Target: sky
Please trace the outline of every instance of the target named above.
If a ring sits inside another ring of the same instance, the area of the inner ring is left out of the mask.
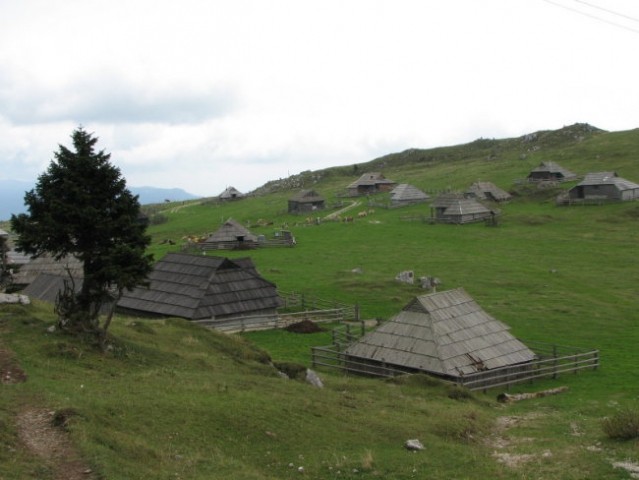
[[[479,138],[508,138],[583,122],[611,132],[639,128],[639,3],[635,0],[195,0],[0,0],[0,179],[34,181],[47,168],[60,144],[70,146],[70,135],[79,125],[99,138],[98,148],[107,152],[130,186],[178,187],[197,195],[214,197],[230,185],[246,193],[268,182],[306,171],[359,163],[411,148],[429,148],[466,143]]]

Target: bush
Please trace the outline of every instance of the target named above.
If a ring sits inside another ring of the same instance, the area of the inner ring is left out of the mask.
[[[602,428],[605,434],[611,439],[628,440],[639,438],[639,411],[631,408],[625,408],[612,416],[605,418],[602,422]]]

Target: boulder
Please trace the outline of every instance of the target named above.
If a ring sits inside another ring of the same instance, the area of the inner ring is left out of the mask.
[[[30,304],[30,300],[28,296],[19,294],[12,294],[0,293],[0,304],[19,304],[26,305]]]

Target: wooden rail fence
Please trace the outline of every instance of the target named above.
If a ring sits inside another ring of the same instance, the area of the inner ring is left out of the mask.
[[[572,347],[565,347],[534,342],[525,342],[539,357],[534,361],[523,364],[488,370],[463,376],[456,379],[444,378],[443,380],[465,387],[471,390],[485,390],[498,387],[509,387],[515,384],[527,382],[532,383],[535,379],[548,378],[556,378],[563,374],[577,374],[580,370],[589,369],[595,370],[600,366],[599,350],[592,350],[586,351]],[[348,341],[348,337],[339,334],[334,338],[335,344],[328,346],[312,347],[312,364],[314,368],[319,366],[341,370],[346,372],[371,376],[389,377],[409,373],[420,373],[416,370],[380,363],[374,363],[369,360],[346,355],[342,352],[352,341]]]

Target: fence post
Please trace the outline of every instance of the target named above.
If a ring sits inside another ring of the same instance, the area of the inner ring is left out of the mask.
[[[361,336],[364,336],[365,334],[365,323],[364,321],[360,321],[361,329]]]
[[[557,378],[557,349],[556,345],[553,345],[553,358],[555,359],[553,363],[553,373],[552,378],[555,379]]]
[[[355,313],[355,320],[358,321],[360,320],[360,308],[359,303],[356,303],[355,306],[354,315]]]
[[[599,364],[599,352],[600,351],[596,350],[594,352],[594,358],[595,360],[593,370],[595,370],[598,368]]]
[[[316,348],[312,347],[311,348],[312,364],[312,368],[316,368],[315,353],[315,349]]]

